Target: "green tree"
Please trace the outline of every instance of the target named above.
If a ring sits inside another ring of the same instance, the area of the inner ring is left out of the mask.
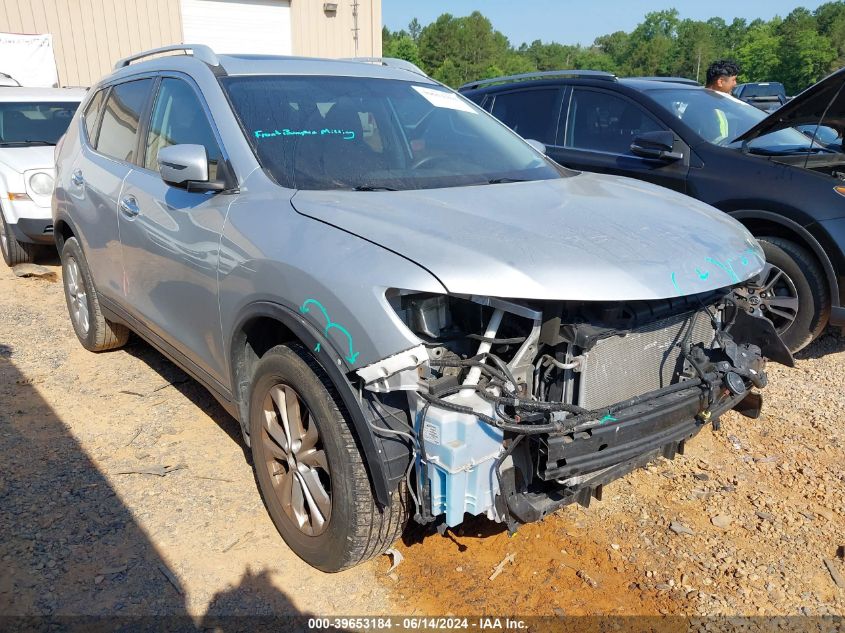
[[[434,73],[434,77],[452,86],[485,76],[491,67],[504,68],[512,49],[506,37],[501,33],[494,30],[490,21],[476,10],[469,16],[456,18],[449,14],[443,14],[433,23],[423,28],[419,37],[419,54],[425,70]],[[442,68],[448,59],[449,64],[446,68]],[[448,81],[443,77],[449,77]]]
[[[818,26],[814,17],[806,8],[799,8],[792,11],[776,30],[780,38],[778,53],[780,58],[779,75],[789,93],[797,93],[817,81],[829,71],[837,55],[836,51],[828,38],[818,32]]]
[[[402,35],[398,37],[391,37],[390,41],[383,45],[383,56],[403,59],[420,66],[422,62],[421,61],[417,45],[410,35]]]
[[[740,82],[754,82],[771,80],[778,76],[780,61],[779,53],[781,45],[780,37],[776,33],[776,27],[781,20],[777,20],[774,26],[770,23],[760,21],[749,28],[746,38],[737,51],[736,58],[741,67],[741,73],[739,78]]]
[[[421,33],[422,27],[415,16],[408,25],[408,30],[409,34],[416,44],[417,40],[418,41],[420,33]]]
[[[652,12],[645,15],[645,20],[635,28],[630,37],[630,48],[627,61],[623,66],[623,70],[635,75],[669,75],[672,67],[672,54],[679,21],[677,9]]]

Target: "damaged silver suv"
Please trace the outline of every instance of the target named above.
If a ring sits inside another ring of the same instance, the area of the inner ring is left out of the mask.
[[[268,511],[285,541],[304,560],[325,571],[341,570],[381,553],[400,535],[409,517],[444,528],[480,513],[513,529],[568,504],[600,497],[603,485],[659,455],[673,457],[697,431],[730,409],[757,416],[766,359],[793,362],[769,321],[757,316],[744,289],[765,267],[762,251],[747,230],[724,214],[683,195],[633,180],[565,170],[465,99],[399,60],[338,61],[215,54],[204,46],[187,46],[192,54],[148,57],[159,50],[120,61],[113,73],[91,89],[59,149],[53,219],[71,320],[80,342],[92,352],[119,347],[133,329],[202,383],[241,423]]]

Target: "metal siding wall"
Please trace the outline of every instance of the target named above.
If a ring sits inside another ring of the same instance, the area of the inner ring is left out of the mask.
[[[59,80],[62,85],[90,86],[110,70],[117,59],[141,50],[182,42],[182,26],[179,0],[0,0],[0,31],[16,33],[52,33]],[[324,57],[350,57],[354,55],[352,0],[337,0],[337,14],[330,18],[323,10],[323,0],[291,0],[291,22],[293,54]],[[379,57],[382,53],[381,28],[381,0],[359,0],[358,14],[359,40],[358,55]]]
[[[355,57],[353,30],[352,0],[335,0],[338,6],[337,13],[331,17],[323,11],[323,0],[291,0],[292,43],[294,55],[329,57]],[[358,22],[359,34],[358,57],[379,57],[382,53],[381,28],[381,0],[358,0]]]
[[[0,0],[0,32],[53,34],[53,44],[60,84],[90,86],[110,71],[115,61],[121,57],[146,49],[182,42],[182,26],[178,0]]]

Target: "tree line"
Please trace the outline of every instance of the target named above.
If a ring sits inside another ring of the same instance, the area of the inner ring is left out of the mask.
[[[394,31],[383,28],[383,56],[403,58],[418,65],[433,78],[453,87],[479,79],[526,72],[566,69],[588,69],[610,71],[622,76],[681,76],[703,82],[707,66],[716,59],[733,59],[743,68],[738,81],[781,81],[789,94],[796,94],[834,70],[845,65],[845,0],[824,3],[813,12],[800,6],[783,18],[746,20],[738,18],[729,23],[718,16],[705,21],[680,18],[677,9],[650,12],[631,32],[619,31],[598,37],[591,45],[568,45],[537,40],[516,47],[479,11],[463,18],[444,13],[429,25],[422,26],[415,17],[404,30]]]

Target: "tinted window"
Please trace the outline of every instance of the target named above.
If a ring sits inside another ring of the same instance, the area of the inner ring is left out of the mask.
[[[559,111],[558,102],[559,89],[536,89],[495,95],[491,114],[505,123],[524,138],[537,140],[547,144],[554,144]]]
[[[221,80],[243,129],[261,165],[283,186],[301,189],[415,189],[463,186],[506,180],[535,180],[561,177],[563,172],[481,110],[449,90],[436,85],[356,77],[298,76],[229,77]]]
[[[88,139],[91,144],[96,143],[96,132],[95,128],[106,92],[106,88],[96,92],[85,109],[84,118],[85,127]]]
[[[209,180],[217,179],[217,167],[221,157],[221,152],[205,112],[195,92],[186,82],[177,79],[165,78],[161,83],[152,113],[151,123],[146,142],[145,165],[147,169],[158,170],[157,156],[160,150],[165,147],[178,144],[197,144],[205,147],[209,163]]]
[[[55,145],[67,129],[69,124],[79,105],[78,102],[23,102],[19,103],[11,102],[0,102],[0,146]]]
[[[630,147],[635,137],[643,133],[665,129],[653,119],[638,105],[621,97],[605,92],[575,89],[572,97],[564,143],[568,147],[621,154],[630,154]]]
[[[99,152],[122,161],[133,162],[135,158],[137,137],[140,115],[152,86],[152,79],[146,79],[119,84],[113,87],[107,99],[97,140],[96,148]]]
[[[767,117],[766,113],[742,101],[716,91],[704,89],[668,89],[664,90],[650,90],[647,94],[672,115],[677,117],[704,139],[712,143],[725,146],[762,120]],[[751,149],[770,149],[780,151],[786,149],[807,147],[811,140],[793,128],[789,128],[760,136],[749,143]]]

